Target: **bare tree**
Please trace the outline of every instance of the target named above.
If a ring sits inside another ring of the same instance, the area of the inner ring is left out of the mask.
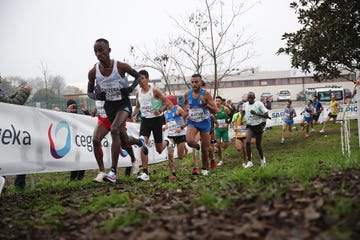
[[[57,98],[61,97],[63,91],[66,85],[63,77],[59,75],[55,75],[57,76],[49,76],[50,90],[55,93]]]
[[[169,94],[172,94],[172,91],[170,87],[170,79],[174,74],[174,70],[176,66],[175,62],[171,59],[173,59],[172,46],[163,44],[160,48],[156,42],[155,47],[153,52],[149,52],[147,49],[143,50],[139,49],[140,48],[135,49],[132,45],[130,49],[130,54],[132,55],[134,62],[135,67],[147,67],[158,71],[161,75],[165,82],[165,87]],[[140,58],[136,53],[136,49],[142,54]]]
[[[46,63],[45,63],[42,61],[40,61],[40,65],[39,68],[43,78],[45,86],[45,96],[46,106],[47,110],[49,106],[49,102],[48,85],[48,72],[49,72],[47,67]]]
[[[250,9],[252,6],[246,7],[245,2],[237,3],[232,2],[230,12],[225,10],[225,3],[220,0],[204,0],[205,6],[203,10],[197,10],[188,17],[186,21],[180,21],[173,18],[175,22],[184,35],[179,38],[180,44],[174,44],[181,50],[180,52],[186,55],[196,72],[211,72],[214,91],[213,94],[214,98],[218,93],[219,88],[222,79],[230,74],[233,69],[238,69],[241,64],[253,55],[250,46],[252,43],[252,36],[246,37],[244,30],[239,31],[235,27],[239,25],[240,16]]]

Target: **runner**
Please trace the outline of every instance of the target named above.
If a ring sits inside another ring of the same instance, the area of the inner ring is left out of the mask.
[[[177,101],[175,97],[171,95],[168,95],[167,98],[172,102],[173,106],[166,110],[165,116],[166,118],[166,128],[168,131],[168,137],[171,143],[168,149],[169,166],[172,173],[170,179],[175,180],[176,178],[176,171],[174,161],[174,149],[172,146],[177,146],[177,153],[180,160],[184,157],[186,145],[185,147],[186,138],[185,136],[186,132],[185,128],[186,124],[185,119],[184,120],[186,114],[184,110],[179,106]]]
[[[211,129],[210,112],[215,113],[219,112],[209,92],[202,88],[202,78],[200,74],[194,74],[191,78],[191,85],[192,89],[188,91],[184,95],[184,110],[188,112],[188,118],[186,136],[187,144],[195,149],[200,150],[200,146],[196,138],[197,133],[200,132],[201,147],[202,157],[202,175],[209,175],[210,171],[209,172],[208,154],[210,142],[210,133],[209,135]]]
[[[312,105],[314,109],[314,113],[315,112],[313,116],[313,120],[311,125],[311,129],[310,133],[315,132],[314,127],[318,122],[320,115],[323,110],[322,104],[318,101],[318,97],[316,96],[313,97],[313,101]]]
[[[159,89],[149,84],[149,75],[147,71],[142,70],[138,73],[141,75],[140,90],[136,92],[136,106],[132,115],[135,116],[140,110],[141,116],[140,134],[140,138],[144,139],[145,143],[148,144],[151,132],[153,133],[155,144],[156,151],[161,154],[164,149],[170,144],[170,140],[166,139],[163,142],[162,133],[162,127],[165,123],[164,112],[167,108],[173,108],[172,104],[163,94]],[[148,156],[142,153],[141,156],[142,162],[143,172],[139,177],[138,175],[138,180],[145,181],[150,181],[148,170]],[[172,143],[169,147],[173,148]]]
[[[266,160],[263,154],[262,146],[261,146],[263,131],[263,125],[262,123],[264,118],[270,118],[268,115],[268,110],[261,101],[255,101],[255,95],[253,92],[249,92],[247,96],[248,101],[243,105],[242,120],[246,116],[247,131],[246,135],[246,139],[247,157],[248,161],[245,168],[249,168],[253,166],[251,148],[251,140],[254,136],[256,139],[256,145],[258,152],[260,156],[260,164],[263,168],[266,164]]]
[[[326,126],[328,122],[329,122],[331,118],[333,119],[333,123],[336,123],[337,116],[338,112],[338,110],[340,107],[339,103],[336,100],[336,98],[334,94],[331,95],[330,107],[326,110],[330,110],[330,111],[323,124],[323,126],[321,130],[320,129],[320,133],[325,133]]]
[[[95,41],[94,48],[95,55],[99,61],[88,73],[88,96],[93,99],[105,101],[104,108],[107,116],[111,124],[111,135],[112,139],[111,150],[112,165],[109,172],[105,178],[107,181],[116,182],[116,172],[119,155],[122,145],[124,146],[128,145],[128,136],[124,127],[124,124],[131,114],[132,108],[129,97],[129,93],[133,91],[140,81],[140,75],[126,63],[119,62],[110,58],[111,49],[109,43],[106,39],[101,38]],[[131,86],[129,85],[126,74],[128,74],[135,78]]]
[[[301,126],[301,131],[303,132],[306,127],[306,131],[305,136],[307,139],[309,136],[309,124],[310,126],[313,120],[314,109],[312,105],[312,100],[308,100],[304,110],[301,113],[302,116],[303,114],[303,119],[302,119],[300,124]]]
[[[214,149],[216,144],[215,130],[213,129],[218,128],[218,123],[216,119],[215,118],[214,114],[210,114],[211,125],[210,136],[209,154],[210,164],[210,168],[213,169],[216,167],[216,162]]]
[[[247,158],[246,141],[246,132],[247,134],[246,126],[246,122],[243,116],[242,117],[243,107],[244,102],[240,102],[238,106],[238,112],[233,115],[232,122],[233,127],[235,134],[235,139],[236,137],[235,144],[236,149],[239,153],[242,149],[243,153],[243,161],[242,166],[245,167],[247,162]]]
[[[101,146],[101,142],[106,135],[110,132],[111,128],[111,124],[105,112],[104,107],[104,101],[96,100],[95,103],[95,108],[93,112],[88,114],[94,117],[97,115],[98,121],[93,133],[93,138],[92,138],[94,154],[96,160],[99,167],[99,172],[97,176],[92,180],[95,182],[103,182],[104,179],[108,181],[113,182],[117,180],[112,177],[115,175],[106,175],[105,170],[103,159],[103,152]],[[129,153],[132,163],[132,171],[136,176],[139,171],[139,166],[134,154],[131,144],[135,144],[140,147],[142,147],[142,150],[147,152],[148,151],[146,146],[142,144],[141,140],[137,139],[132,136],[129,136],[129,146],[122,146],[123,149],[119,152],[122,157],[126,157]],[[88,112],[85,102],[81,106],[82,110],[84,113]],[[125,121],[124,126],[126,130],[126,123]]]
[[[220,111],[216,114],[215,115],[215,120],[216,118],[218,124],[216,128],[215,129],[215,135],[218,152],[218,157],[219,162],[218,162],[217,166],[220,166],[224,164],[222,154],[222,148],[225,150],[228,146],[229,139],[228,132],[228,120],[230,113],[230,109],[222,104],[223,100],[221,96],[217,96],[215,99],[216,106]]]
[[[290,133],[293,129],[293,125],[294,123],[293,118],[297,117],[296,116],[296,112],[295,109],[291,106],[292,102],[291,100],[287,100],[287,106],[284,111],[283,121],[282,130],[282,136],[280,144],[281,143],[282,145],[285,141],[285,135],[286,129],[287,127]]]

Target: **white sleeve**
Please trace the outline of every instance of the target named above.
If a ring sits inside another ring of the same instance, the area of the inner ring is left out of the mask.
[[[269,111],[264,105],[262,102],[259,102],[259,107],[262,113],[267,113]]]

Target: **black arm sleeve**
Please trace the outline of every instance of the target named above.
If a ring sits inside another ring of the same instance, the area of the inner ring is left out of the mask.
[[[131,93],[136,87],[140,81],[141,77],[139,73],[136,70],[132,69],[128,72],[133,78],[134,76],[134,80],[132,84],[129,88],[129,93]]]
[[[96,97],[94,91],[94,84],[91,84],[89,81],[88,83],[87,94],[89,98],[94,99],[95,101]]]
[[[106,93],[97,88],[97,90],[96,91],[94,85],[89,82],[88,84],[88,88],[87,93],[88,97],[95,100],[100,100],[105,101],[106,99]]]

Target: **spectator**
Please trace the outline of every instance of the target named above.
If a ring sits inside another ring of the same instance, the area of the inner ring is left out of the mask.
[[[0,75],[0,102],[8,103],[13,104],[22,105],[25,103],[29,96],[31,92],[32,87],[28,84],[22,85],[19,86],[16,92],[10,95],[7,95],[2,89],[1,87],[2,79]],[[16,175],[16,179],[15,180],[14,185],[17,190],[24,190],[26,184],[25,180],[26,176],[25,174],[20,174],[22,175]],[[1,175],[0,177],[0,195],[5,182],[5,180]]]
[[[71,99],[70,98],[67,102],[67,111],[68,113],[72,113],[76,114],[78,113],[77,108],[77,104],[75,100]],[[84,176],[85,172],[85,170],[77,170],[75,171],[71,171],[70,176],[70,180],[82,180]]]
[[[269,110],[273,109],[272,108],[271,97],[270,96],[266,96],[265,101],[265,107]]]

